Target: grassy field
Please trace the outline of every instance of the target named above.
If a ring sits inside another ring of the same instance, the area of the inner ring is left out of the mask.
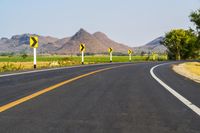
[[[54,55],[56,56],[37,56],[37,68],[39,69],[43,68],[58,67],[76,65],[80,65],[81,63],[81,56],[64,56],[58,55],[60,56]],[[25,57],[27,58],[23,58],[20,56],[10,56],[12,57],[6,56],[0,56],[0,72],[14,71],[21,70],[25,70],[32,69],[33,67],[33,57],[31,56]],[[109,56],[103,55],[99,56],[95,55],[97,56],[85,56],[85,64],[108,63],[109,61],[110,63]],[[139,61],[143,61],[162,60],[166,60],[166,56],[160,56],[156,55],[156,56],[132,56],[132,62]],[[129,62],[129,57],[127,56],[113,56],[113,62]]]

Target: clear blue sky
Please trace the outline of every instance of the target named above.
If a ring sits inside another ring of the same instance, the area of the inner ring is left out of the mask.
[[[96,31],[101,31],[107,34],[111,38],[116,41],[124,43],[131,46],[142,45],[158,37],[163,35],[172,28],[185,28],[192,27],[188,17],[191,12],[199,8],[200,8],[200,0],[0,0],[0,37],[10,37],[15,34],[32,33],[54,36],[60,38],[72,35],[81,28],[83,28],[92,33]]]

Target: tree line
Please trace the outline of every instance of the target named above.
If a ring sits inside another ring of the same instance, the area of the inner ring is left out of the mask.
[[[197,10],[192,12],[189,17],[191,22],[194,24],[195,28],[195,29],[190,28],[190,29],[187,30],[183,29],[173,29],[165,34],[165,38],[164,39],[161,43],[164,45],[168,48],[168,54],[171,59],[181,60],[182,59],[199,59],[200,55],[200,9]]]

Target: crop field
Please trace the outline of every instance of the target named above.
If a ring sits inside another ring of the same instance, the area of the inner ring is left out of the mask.
[[[75,65],[80,65],[81,63],[81,56],[66,56],[62,55],[48,56],[43,56],[39,55],[38,57],[37,55],[37,67],[38,69],[55,67],[59,67]],[[0,56],[0,72],[14,71],[25,70],[33,69],[33,56],[28,56],[25,58],[24,58],[21,56]],[[85,60],[84,64],[91,64],[102,63],[106,63],[110,62],[110,60],[109,56],[101,55],[97,55],[93,56],[85,56],[84,59]],[[156,55],[155,57],[151,56],[132,56],[132,58],[131,62],[142,61],[154,61],[161,60],[159,61],[167,60],[167,57],[163,55],[164,56],[160,56]],[[113,56],[113,62],[129,62],[129,56]]]

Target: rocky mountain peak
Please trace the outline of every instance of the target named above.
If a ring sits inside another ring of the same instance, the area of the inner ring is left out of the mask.
[[[75,35],[72,36],[71,39],[72,40],[76,40],[81,39],[81,40],[90,38],[93,36],[91,34],[82,28],[77,32],[76,31]]]

